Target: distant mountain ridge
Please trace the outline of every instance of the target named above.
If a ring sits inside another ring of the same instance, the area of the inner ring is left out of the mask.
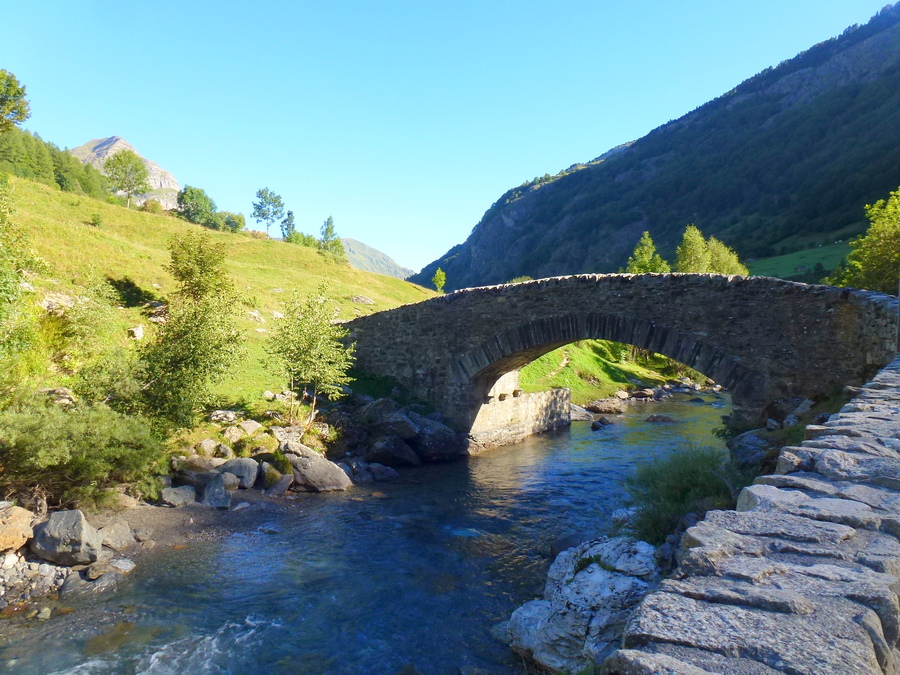
[[[503,282],[521,275],[538,277],[585,272],[611,272],[624,265],[642,231],[649,230],[664,256],[671,258],[686,224],[693,223],[736,249],[744,257],[767,257],[845,238],[866,228],[862,205],[884,198],[900,181],[900,5],[884,7],[867,25],[849,27],[841,36],[819,44],[776,67],[765,70],[705,105],[593,160],[508,190],[489,208],[467,239],[409,279],[426,284],[439,266],[447,273],[447,289]]]
[[[151,193],[139,196],[135,199],[135,203],[139,204],[148,199],[157,199],[165,209],[174,209],[177,205],[177,193],[181,190],[181,186],[173,175],[154,162],[140,155],[130,143],[117,135],[101,139],[94,139],[68,151],[83,162],[93,166],[102,172],[103,166],[107,159],[118,152],[125,150],[130,150],[141,156],[150,176],[148,180],[152,189]]]
[[[400,266],[392,258],[380,251],[357,240],[350,238],[341,238],[350,265],[356,269],[394,277],[400,279],[406,279],[414,274],[414,270]]]

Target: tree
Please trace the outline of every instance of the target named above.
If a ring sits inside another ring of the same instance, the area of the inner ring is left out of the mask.
[[[335,311],[326,298],[327,286],[323,281],[319,286],[315,294],[302,299],[295,290],[284,309],[284,316],[268,341],[266,350],[272,358],[270,365],[278,372],[288,378],[290,389],[309,388],[311,397],[311,407],[306,426],[310,425],[315,418],[318,395],[323,394],[335,398],[343,395],[342,387],[353,380],[346,374],[353,363],[354,344],[347,345],[343,342],[349,333],[343,326],[334,322]]]
[[[0,69],[0,133],[7,131],[28,119],[30,115],[29,102],[25,99],[26,91],[24,85],[20,84],[14,75],[8,71]]]
[[[209,235],[201,231],[174,236],[169,245],[170,263],[164,267],[174,276],[178,287],[178,295],[198,302],[208,297],[218,294],[228,295],[231,291],[231,283],[224,268],[225,256],[225,246],[212,241]]]
[[[225,228],[232,232],[239,232],[244,230],[246,226],[245,216],[240,213],[235,213],[222,211],[217,214],[222,217]]]
[[[154,338],[141,351],[141,366],[144,382],[142,393],[147,412],[165,425],[187,427],[193,422],[197,409],[211,399],[210,386],[224,377],[243,352],[241,335],[236,323],[239,304],[224,267],[225,254],[224,245],[213,243],[208,233],[199,231],[174,238],[170,244],[171,263],[166,267],[175,277],[178,289],[170,301],[168,321],[162,324]]]
[[[432,278],[432,282],[437,292],[442,293],[446,282],[446,275],[444,271],[439,267]]]
[[[748,268],[741,263],[736,252],[719,240],[711,236],[708,240],[707,244],[710,260],[710,265],[709,272],[723,274],[748,276],[749,272]]]
[[[676,249],[676,271],[682,273],[708,273],[710,269],[710,255],[707,243],[704,238],[702,233],[695,225],[691,224],[686,227],[681,243]]]
[[[897,294],[900,262],[900,188],[890,193],[887,200],[882,199],[873,204],[864,206],[870,224],[866,232],[850,241],[851,251],[847,256],[846,263],[838,267],[825,282],[840,286],[853,286],[893,294]]]
[[[332,217],[330,215],[327,220],[323,223],[321,230],[321,236],[319,242],[320,249],[337,260],[341,261],[346,260],[346,253],[343,245],[339,237],[336,233]]]
[[[283,240],[288,240],[291,234],[296,231],[293,211],[288,210],[284,219],[280,222],[280,226]]]
[[[269,236],[269,230],[272,224],[282,216],[284,212],[284,205],[281,197],[267,188],[262,188],[256,193],[257,201],[253,203],[253,211],[251,215],[258,223],[265,222],[267,237]]]
[[[149,192],[150,188],[148,181],[149,174],[142,158],[133,151],[129,150],[121,150],[107,159],[104,165],[104,171],[109,179],[110,184],[114,190],[124,192],[127,197],[127,206],[130,207],[131,200],[134,195]]]
[[[217,208],[213,200],[207,195],[203,189],[186,185],[177,195],[177,210],[180,215],[190,222],[215,228],[217,223],[214,217],[216,213]]]
[[[649,231],[644,231],[640,239],[636,245],[631,256],[628,260],[627,266],[625,271],[630,274],[653,273],[667,273],[671,271],[669,264],[657,253],[655,245],[650,235]]]

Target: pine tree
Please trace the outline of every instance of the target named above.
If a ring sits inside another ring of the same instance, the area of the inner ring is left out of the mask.
[[[649,231],[644,231],[631,256],[628,260],[627,266],[625,271],[630,274],[653,273],[669,273],[671,269],[668,263],[657,253],[655,245],[650,235]]]

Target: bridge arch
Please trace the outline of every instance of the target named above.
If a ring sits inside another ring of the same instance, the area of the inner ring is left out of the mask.
[[[895,297],[871,292],[794,283],[771,278],[681,274],[613,275],[578,275],[464,290],[353,320],[348,325],[357,345],[357,369],[393,378],[443,413],[457,429],[468,432],[483,419],[491,388],[502,377],[547,352],[580,339],[606,339],[627,343],[665,355],[708,375],[732,392],[735,425],[756,425],[767,403],[784,395],[821,395],[845,384],[860,384],[896,354],[898,302]],[[497,425],[512,423],[502,416],[495,416]],[[521,414],[543,414],[538,410]]]

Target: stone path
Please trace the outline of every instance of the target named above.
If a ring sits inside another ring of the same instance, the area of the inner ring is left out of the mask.
[[[807,427],[805,440],[800,446],[783,448],[775,475],[762,476],[742,492],[735,511],[715,511],[686,532],[677,573],[644,599],[625,628],[621,649],[604,663],[601,673],[622,675],[664,673],[675,675],[788,673],[806,675],[850,675],[900,673],[900,490],[900,356],[858,391],[858,395],[825,425]]]

